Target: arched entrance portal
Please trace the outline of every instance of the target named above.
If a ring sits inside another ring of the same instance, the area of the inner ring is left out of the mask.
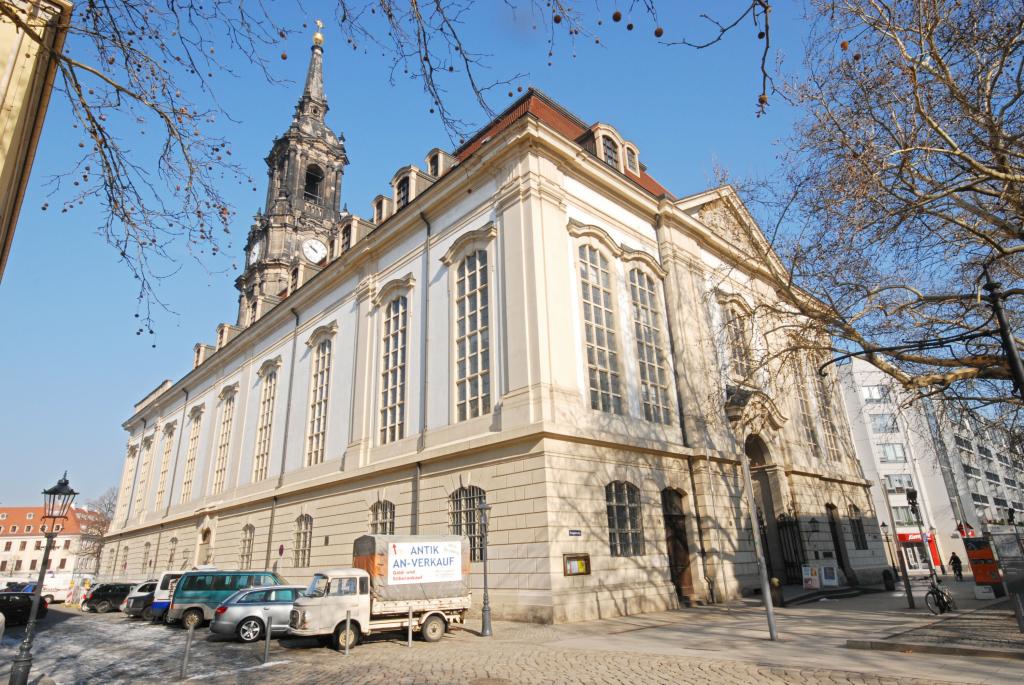
[[[661,493],[662,510],[664,521],[670,573],[680,602],[686,602],[695,595],[690,564],[690,555],[686,531],[682,493],[672,488],[665,488]]]
[[[779,578],[784,584],[800,584],[802,580],[802,565],[805,561],[802,540],[796,518],[786,513],[782,506],[782,484],[774,481],[785,476],[780,470],[771,466],[769,448],[758,435],[749,435],[745,442],[745,452],[749,460],[755,500],[758,508],[758,522],[763,546],[770,575]]]

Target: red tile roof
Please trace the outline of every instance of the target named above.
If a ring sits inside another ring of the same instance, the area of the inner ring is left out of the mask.
[[[0,537],[21,537],[38,535],[42,536],[43,532],[40,527],[43,523],[48,525],[48,521],[43,519],[44,507],[6,507],[0,506],[0,515],[6,515],[6,519],[0,521]],[[81,533],[80,514],[90,514],[87,510],[73,509],[69,513],[68,518],[62,522],[61,534],[76,535]],[[31,532],[26,532],[26,526],[32,526]],[[16,531],[11,530],[11,526],[16,526]],[[28,518],[31,512],[32,517]]]
[[[530,87],[524,95],[468,140],[455,150],[454,155],[460,162],[465,160],[478,150],[490,139],[498,135],[524,116],[531,115],[543,122],[565,137],[576,142],[590,132],[591,126],[585,123],[539,90]],[[629,172],[625,175],[654,196],[675,197],[654,179],[641,167],[640,175]]]

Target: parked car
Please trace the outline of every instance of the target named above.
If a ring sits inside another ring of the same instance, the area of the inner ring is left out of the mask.
[[[266,572],[231,571],[204,571],[189,571],[178,578],[166,616],[167,623],[181,621],[183,628],[198,627],[213,619],[216,608],[226,599],[239,590],[259,586],[274,586],[285,585],[286,581],[276,573]]]
[[[98,613],[105,613],[117,609],[121,603],[130,593],[133,586],[128,583],[104,583],[93,586],[84,596],[81,605],[83,612],[92,610]]]
[[[153,621],[162,620],[166,614],[177,582],[184,572],[180,571],[164,571],[159,578],[154,593],[153,601],[150,608]]]
[[[0,611],[8,625],[27,622],[31,610],[33,595],[29,593],[5,591],[0,594]],[[41,619],[46,616],[48,609],[47,603],[41,598],[36,618]]]
[[[273,586],[252,588],[235,592],[216,608],[210,627],[211,632],[223,635],[235,635],[243,642],[247,643],[257,641],[265,635],[266,625],[270,625],[271,635],[287,632],[292,604],[305,588],[301,586]]]
[[[154,592],[157,582],[156,580],[149,580],[134,587],[131,592],[121,604],[120,610],[131,618],[143,617],[150,621],[153,617],[150,608],[153,602]]]
[[[3,591],[1,592],[21,592],[24,587],[29,584],[28,582],[20,581],[8,581]]]

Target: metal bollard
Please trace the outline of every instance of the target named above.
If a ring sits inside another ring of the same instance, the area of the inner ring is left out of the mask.
[[[179,679],[184,680],[188,665],[191,647],[194,635],[194,626],[190,626],[188,629],[184,656],[180,670]]]
[[[412,646],[413,632],[413,610],[410,605],[408,616],[407,646],[410,647]]]
[[[347,656],[349,652],[350,635],[351,635],[350,629],[350,625],[351,611],[347,609],[346,614],[346,621],[345,625],[346,637],[344,648],[344,654]]]
[[[270,621],[268,617],[268,626],[265,627],[265,642],[263,659],[263,663],[265,664],[269,661],[270,643],[271,638]]]

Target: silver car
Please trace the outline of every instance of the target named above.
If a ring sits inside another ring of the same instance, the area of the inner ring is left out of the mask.
[[[306,588],[302,586],[261,586],[237,591],[217,607],[210,625],[211,632],[223,635],[235,635],[243,642],[247,643],[257,641],[263,637],[265,628],[269,623],[271,630],[271,634],[287,632],[292,604]]]

